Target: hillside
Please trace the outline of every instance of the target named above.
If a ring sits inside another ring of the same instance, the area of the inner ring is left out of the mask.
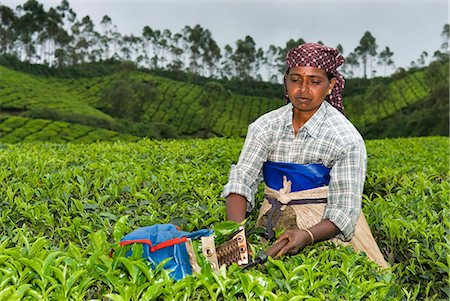
[[[400,137],[423,136],[434,136],[432,135],[448,136],[450,131],[449,126],[450,125],[449,118],[449,91],[448,87],[443,87],[423,100],[418,101],[413,104],[401,109],[394,114],[380,120],[364,129],[366,139]]]
[[[373,138],[382,137],[413,136],[434,135],[448,135],[448,130],[436,133],[436,130],[425,131],[421,130],[416,132],[410,129],[403,132],[397,129],[396,133],[392,136],[388,131],[384,132],[380,127],[403,127],[398,122],[400,116],[403,121],[407,120],[409,123],[413,123],[420,128],[425,127],[435,128],[435,124],[428,122],[422,115],[429,115],[439,111],[443,118],[442,123],[448,124],[448,111],[442,112],[442,108],[448,107],[449,71],[448,60],[446,63],[438,62],[433,62],[429,67],[418,70],[404,71],[393,76],[394,80],[387,84],[379,83],[372,83],[363,93],[351,95],[345,99],[346,112],[349,117],[365,136],[369,136]]]
[[[155,138],[167,137],[216,136],[244,136],[249,123],[262,114],[278,107],[283,104],[282,100],[272,99],[254,96],[243,96],[226,91],[219,83],[201,86],[165,78],[134,70],[130,76],[130,81],[151,82],[156,83],[157,91],[155,97],[146,103],[144,117],[140,122],[135,122],[121,118],[116,118],[106,113],[102,105],[102,91],[111,86],[120,77],[122,73],[101,77],[74,79],[63,79],[52,77],[42,77],[19,72],[0,66],[0,103],[1,117],[4,122],[11,118],[24,117],[66,122],[115,131],[133,135],[148,136]],[[10,128],[9,132],[2,128],[2,135],[19,136],[25,138],[19,133],[15,133],[17,128]],[[144,130],[138,131],[139,125],[143,125]]]
[[[145,136],[153,138],[222,137],[245,137],[248,124],[259,116],[284,104],[281,98],[244,95],[238,93],[239,88],[232,91],[217,81],[202,81],[198,84],[158,76],[142,70],[122,68],[111,74],[97,77],[69,78],[33,75],[0,66],[0,139],[4,142],[12,142],[41,140],[54,142],[107,140],[116,139],[131,141]],[[448,88],[448,63],[435,62],[427,68],[402,72],[386,80],[374,79],[368,80],[360,87],[352,86],[352,78],[345,83],[349,92],[344,99],[347,117],[355,124],[365,137],[375,138],[379,137],[400,136],[447,135],[447,128],[431,123],[427,116],[438,110],[442,115],[440,124],[448,124],[448,114],[442,113],[448,98],[442,91]],[[383,129],[398,128],[398,113],[403,119],[414,118],[416,127],[428,129],[417,132],[412,127],[406,132],[399,131],[395,133]],[[139,87],[146,87],[150,95],[139,102],[135,99],[140,95]],[[116,95],[115,106],[107,97],[108,93]],[[125,93],[122,100],[118,95]],[[128,94],[131,100],[125,100]]]
[[[0,117],[0,134],[1,142],[6,143],[28,142],[35,141],[49,141],[57,143],[72,142],[86,142],[101,141],[105,140],[110,141],[135,141],[139,139],[138,137],[101,128],[85,126],[75,123],[56,121],[46,119],[34,118],[29,118],[17,116],[7,117],[5,114]]]

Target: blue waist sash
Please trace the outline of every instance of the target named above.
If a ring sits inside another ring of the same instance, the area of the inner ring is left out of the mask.
[[[293,192],[315,188],[325,186],[327,186],[330,180],[330,176],[329,174],[331,169],[321,164],[301,164],[277,162],[268,161],[263,164],[263,175],[265,183],[267,186],[275,190],[280,190],[283,186],[283,176],[286,176],[287,180],[292,182],[291,188],[291,192]]]

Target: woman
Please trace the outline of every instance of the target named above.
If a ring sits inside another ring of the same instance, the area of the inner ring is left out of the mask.
[[[383,267],[388,266],[373,238],[361,209],[361,202],[366,169],[366,152],[364,142],[358,131],[344,115],[341,92],[344,87],[344,79],[336,69],[345,61],[336,49],[313,43],[298,45],[288,53],[286,60],[287,67],[284,78],[286,105],[262,116],[250,125],[244,145],[237,164],[231,167],[229,181],[224,188],[223,195],[226,199],[227,219],[240,222],[245,219],[246,211],[252,210],[255,204],[255,194],[259,183],[264,179],[265,183],[265,199],[261,206],[257,224],[267,226],[269,238],[273,237],[273,230],[279,228],[288,229],[277,240],[287,239],[288,243],[276,256],[280,256],[289,253],[297,253],[306,246],[316,242],[332,239],[337,242],[350,242],[356,250],[365,251],[369,257]]]

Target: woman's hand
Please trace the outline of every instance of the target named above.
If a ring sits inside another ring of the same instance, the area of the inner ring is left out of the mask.
[[[293,230],[288,230],[281,234],[275,243],[279,242],[286,239],[289,242],[276,254],[275,258],[277,258],[288,253],[291,254],[295,254],[297,253],[312,242],[310,235],[306,231],[302,229],[297,229]]]
[[[340,230],[334,224],[334,223],[327,219],[326,219],[313,226],[307,230],[303,229],[297,229],[289,230],[285,231],[282,235],[280,235],[276,242],[286,239],[288,242],[277,254],[275,258],[279,257],[288,253],[291,254],[296,254],[305,247],[315,242],[323,241],[331,238],[340,233]]]

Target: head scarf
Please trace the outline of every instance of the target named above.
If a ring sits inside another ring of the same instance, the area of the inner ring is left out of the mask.
[[[314,43],[305,43],[307,44],[302,44],[290,50],[286,57],[286,69],[284,81],[285,91],[285,98],[287,102],[290,102],[287,92],[286,83],[286,76],[291,68],[302,66],[308,66],[320,68],[326,72],[330,72],[336,79],[336,83],[333,88],[330,94],[325,97],[325,100],[329,102],[334,107],[344,114],[344,108],[342,102],[342,91],[344,87],[344,77],[335,69],[344,63],[344,57],[339,53],[337,49]]]

